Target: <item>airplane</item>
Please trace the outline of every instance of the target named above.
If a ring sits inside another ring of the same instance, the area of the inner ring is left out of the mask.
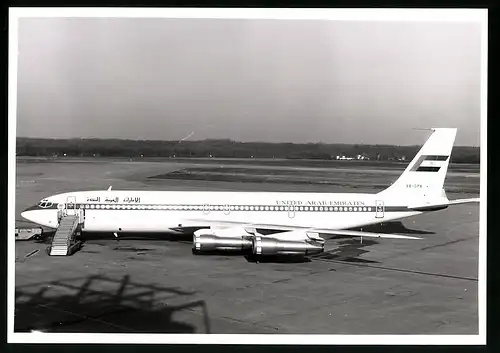
[[[49,228],[57,228],[62,217],[69,215],[78,215],[81,225],[81,232],[109,232],[118,237],[118,233],[161,233],[190,231],[193,236],[193,254],[220,251],[250,251],[257,256],[278,255],[291,255],[308,256],[323,252],[326,238],[338,236],[398,239],[421,239],[415,237],[398,234],[375,233],[350,230],[373,224],[396,220],[443,209],[449,206],[472,202],[479,202],[479,198],[448,200],[443,187],[457,130],[456,128],[433,128],[431,135],[398,179],[386,189],[374,194],[360,193],[229,192],[111,190],[68,192],[47,197],[21,213],[22,218]]]

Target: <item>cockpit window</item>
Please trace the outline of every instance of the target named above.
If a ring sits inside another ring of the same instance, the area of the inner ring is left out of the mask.
[[[46,208],[51,207],[53,203],[49,201],[43,200],[37,205],[42,208]]]

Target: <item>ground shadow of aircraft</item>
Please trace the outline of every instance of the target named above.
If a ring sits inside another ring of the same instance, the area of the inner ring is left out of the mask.
[[[377,241],[370,239],[363,239],[362,243],[360,239],[346,238],[335,238],[337,241],[337,247],[334,248],[317,255],[313,255],[311,258],[315,259],[332,260],[353,263],[380,263],[377,261],[369,260],[359,257],[364,254],[369,252],[369,250],[362,249],[378,243]]]
[[[197,229],[208,228],[206,227],[193,227],[189,228],[175,229],[171,232],[159,233],[120,233],[118,237],[114,237],[113,233],[86,232],[81,234],[81,239],[85,241],[100,240],[121,240],[139,240],[162,241],[187,242],[192,242],[193,234]],[[400,221],[390,221],[392,222],[381,223],[367,226],[360,228],[351,228],[350,230],[392,234],[396,233],[409,234],[435,234],[435,232],[408,228]],[[34,241],[41,243],[50,243],[51,239],[55,232],[56,231],[51,230],[45,231]],[[344,236],[336,236],[330,239],[337,239],[350,238]],[[263,234],[267,233],[263,230],[259,230]]]
[[[242,251],[232,252],[216,251],[196,253],[198,255],[217,255],[226,258],[234,256],[244,256],[247,261],[253,263],[300,263],[309,262],[313,259],[335,260],[339,261],[355,263],[378,263],[378,262],[361,258],[360,256],[368,252],[370,252],[364,248],[379,243],[373,239],[365,238],[361,242],[359,238],[355,238],[344,236],[335,236],[333,237],[326,237],[330,240],[334,240],[338,241],[338,246],[334,249],[328,250],[320,254],[306,257],[302,256],[267,256],[263,257],[252,254],[251,251]],[[99,240],[130,240],[169,241],[179,242],[192,243],[192,233],[201,227],[194,227],[189,229],[185,228],[173,232],[165,233],[121,233],[117,239],[112,233],[84,233],[82,240],[86,241]],[[435,234],[435,232],[408,228],[400,221],[392,221],[390,222],[380,223],[360,228],[351,228],[351,230],[380,233],[392,234],[396,233],[405,234]],[[37,242],[49,243],[51,238],[52,233],[43,233]],[[129,248],[117,246],[114,250],[131,251],[149,251],[150,249]],[[262,229],[261,232],[265,233]]]
[[[295,256],[291,255],[283,256],[278,255],[272,256],[260,256],[252,254],[243,255],[247,261],[251,263],[284,263],[288,264],[295,263],[307,263],[313,261],[308,257],[299,255]]]
[[[248,262],[257,263],[298,263],[311,262],[311,260],[305,257],[300,255],[294,256],[286,255],[288,256],[283,256],[278,255],[274,256],[261,256],[253,254],[251,249],[246,250],[224,251],[219,250],[207,251],[199,252],[193,249],[192,253],[198,256],[218,256],[222,258],[235,257],[239,257],[243,256]]]
[[[389,222],[380,223],[362,227],[351,228],[350,230],[354,230],[361,231],[378,233],[395,234],[395,233],[410,234],[435,234],[435,232],[416,229],[412,229],[408,228],[400,221],[391,221]]]
[[[119,233],[117,238],[113,233],[107,232],[85,232],[78,238],[83,241],[110,240],[118,241],[121,240],[137,240],[160,241],[187,242],[192,242],[193,235],[188,233],[172,233],[174,232],[166,233]],[[35,242],[40,243],[49,244],[56,231],[48,231],[43,233],[35,239]]]
[[[313,256],[315,258],[340,261],[354,263],[380,263],[377,261],[364,259],[359,256],[369,252],[366,248],[379,243],[379,241],[369,238],[364,238],[362,239],[343,236],[335,236],[328,239],[331,240],[338,241],[338,247],[324,252],[324,253]],[[360,228],[358,227],[349,229],[358,231],[378,233],[393,234],[397,233],[402,234],[435,234],[435,232],[408,228],[400,221],[393,221],[389,222],[381,223]]]
[[[88,277],[61,280],[16,287],[15,314],[14,323],[16,332],[30,332],[34,330],[45,332],[123,333],[210,333],[210,323],[206,303],[202,300],[193,300],[177,305],[165,305],[166,301],[185,296],[192,296],[196,293],[173,288],[132,282],[128,275],[119,280],[97,275]],[[193,325],[173,320],[173,314],[180,311],[201,309],[203,320],[202,328]]]

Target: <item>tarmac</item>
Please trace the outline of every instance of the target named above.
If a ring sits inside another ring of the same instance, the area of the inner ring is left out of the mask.
[[[354,334],[478,334],[478,261],[479,205],[465,204],[392,223],[372,227],[377,231],[404,233],[424,238],[420,240],[362,240],[342,238],[327,241],[325,253],[300,262],[274,259],[258,262],[240,255],[192,255],[191,238],[169,235],[124,237],[117,240],[111,235],[88,234],[82,250],[69,257],[51,257],[46,254],[48,239],[16,241],[16,259],[15,332],[35,330],[57,332],[227,333]],[[188,166],[168,161],[140,162],[99,160],[90,161],[45,162],[17,160],[16,227],[34,226],[21,219],[20,212],[46,196],[69,191],[103,189],[112,185],[113,189],[273,191],[314,192],[347,192],[340,188],[315,184],[291,185],[284,183],[247,183],[200,180],[148,179],[152,176],[178,171]],[[479,196],[454,192],[449,199]],[[398,176],[387,172],[387,185]],[[368,192],[360,187],[350,192]],[[201,164],[187,165],[198,169]]]

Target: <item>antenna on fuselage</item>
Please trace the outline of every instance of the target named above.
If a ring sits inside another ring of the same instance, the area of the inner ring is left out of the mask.
[[[111,191],[112,187],[111,184],[108,189],[107,190],[107,191]]]

